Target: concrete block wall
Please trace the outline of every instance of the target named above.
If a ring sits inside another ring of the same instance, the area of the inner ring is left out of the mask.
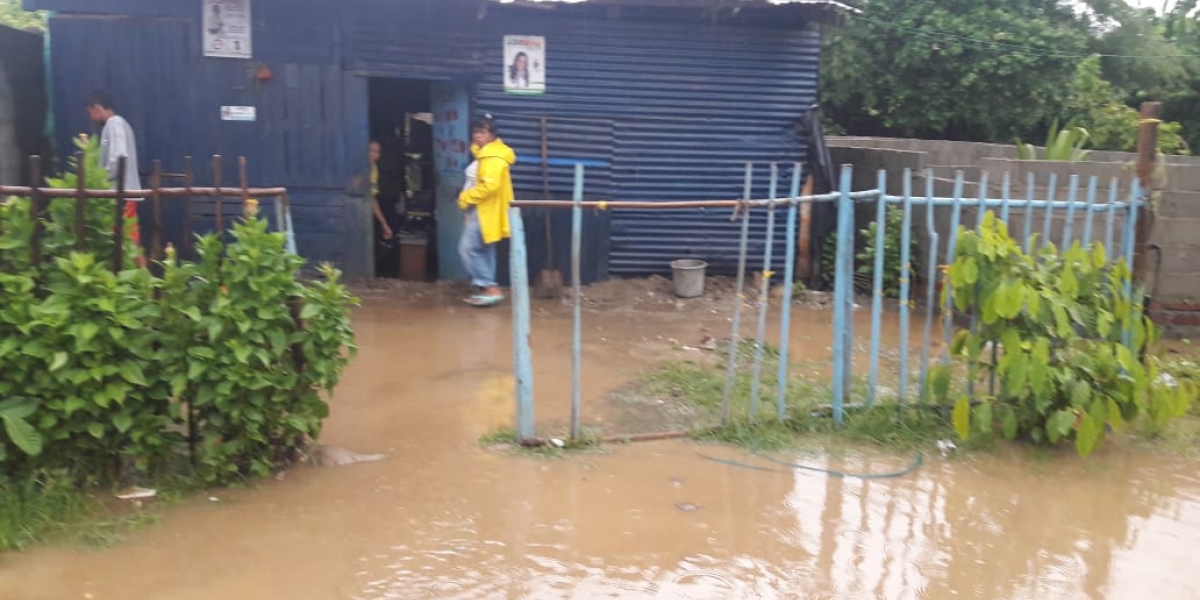
[[[912,170],[914,196],[925,195],[927,171],[932,173],[934,196],[953,196],[954,179],[960,171],[965,181],[963,197],[979,198],[979,183],[984,172],[989,173],[988,197],[1001,198],[1005,172],[1010,174],[1010,197],[1014,200],[1008,223],[1010,233],[1019,239],[1023,237],[1026,218],[1032,218],[1031,231],[1040,235],[1045,231],[1045,209],[1029,212],[1019,206],[1029,193],[1027,176],[1034,175],[1033,199],[1047,198],[1051,173],[1057,174],[1054,199],[1067,200],[1072,176],[1078,176],[1077,198],[1086,199],[1091,177],[1097,178],[1097,202],[1108,203],[1112,179],[1116,179],[1118,201],[1129,200],[1136,156],[1126,152],[1093,152],[1086,162],[1018,161],[1014,146],[965,142],[856,137],[831,137],[827,139],[835,164],[849,163],[855,166],[854,189],[874,189],[878,170],[888,171],[888,193],[901,194],[903,170]],[[1200,336],[1200,157],[1168,156],[1166,185],[1159,195],[1159,209],[1151,242],[1162,248],[1162,267],[1148,276],[1148,292],[1154,294],[1153,316],[1174,335]],[[919,278],[924,276],[931,240],[927,232],[925,208],[913,209],[914,234],[919,247]],[[952,214],[950,207],[934,208],[935,229],[939,235],[939,260],[944,261]],[[1057,245],[1063,241],[1068,214],[1062,210],[1053,211],[1049,236]],[[1107,214],[1093,214],[1093,240],[1104,241]],[[1072,226],[1072,239],[1081,239],[1088,214],[1077,210]],[[1115,216],[1112,252],[1118,252],[1124,229],[1124,215]],[[969,227],[977,221],[977,207],[967,205],[960,208],[960,223]],[[874,209],[861,205],[855,213],[861,228],[874,219]]]

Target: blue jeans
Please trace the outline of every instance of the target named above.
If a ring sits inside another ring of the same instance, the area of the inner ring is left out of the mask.
[[[495,244],[484,244],[477,212],[473,206],[467,212],[466,221],[459,244],[459,254],[473,285],[481,287],[497,287],[496,276],[496,249]]]

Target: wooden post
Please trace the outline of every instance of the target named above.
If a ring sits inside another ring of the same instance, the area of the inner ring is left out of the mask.
[[[87,172],[86,159],[86,155],[81,152],[76,154],[77,166],[77,179],[75,211],[75,224],[76,250],[82,253],[85,249],[86,204],[87,200],[84,194],[86,186],[86,176]]]
[[[1154,177],[1157,159],[1158,128],[1160,123],[1159,117],[1161,106],[1160,102],[1143,102],[1139,113],[1141,118],[1137,146],[1137,175],[1142,188],[1142,198],[1146,203],[1139,207],[1135,233],[1135,243],[1132,269],[1135,285],[1145,285],[1147,278],[1148,265],[1146,248],[1152,237],[1156,219],[1157,209],[1152,200],[1155,186]]]
[[[151,240],[151,260],[158,261],[163,258],[162,237],[161,204],[162,167],[160,160],[154,160],[151,178],[152,192],[151,198],[153,217]]]
[[[812,203],[806,202],[799,206],[800,215],[798,232],[796,273],[792,284],[795,280],[806,281],[812,276],[811,236]],[[813,179],[811,174],[806,177],[801,194],[803,196],[811,196],[813,191]]]
[[[223,200],[221,188],[221,173],[222,157],[219,155],[214,155],[213,160],[214,183],[215,193],[215,227],[219,237],[223,232]]]
[[[30,203],[30,211],[33,228],[31,238],[31,264],[35,269],[39,267],[42,261],[42,247],[44,228],[41,218],[43,200],[40,189],[42,185],[41,172],[41,156],[30,156],[30,167],[32,192]]]
[[[125,174],[127,157],[121,156],[118,160],[118,167],[116,181],[116,192],[114,202],[115,225],[113,236],[114,246],[112,260],[112,268],[115,273],[121,271],[123,264],[123,250],[125,233],[124,210]]]
[[[242,209],[243,219],[257,214],[257,210],[251,211],[251,200],[248,193],[247,168],[247,160],[245,156],[239,156],[238,162],[239,164],[239,177],[241,189]]]
[[[184,181],[184,187],[187,194],[184,199],[184,237],[183,242],[186,248],[190,248],[193,242],[192,225],[192,214],[191,210],[192,198],[192,188],[194,181],[194,169],[192,156],[185,156]],[[184,256],[190,257],[192,253],[188,252]]]

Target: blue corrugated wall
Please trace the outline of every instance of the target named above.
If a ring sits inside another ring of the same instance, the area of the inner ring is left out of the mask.
[[[506,136],[520,140],[518,152],[535,152],[532,142],[540,137],[535,116],[593,119],[612,123],[611,173],[599,168],[606,186],[611,176],[612,198],[633,200],[732,199],[741,197],[745,161],[804,161],[806,140],[793,127],[816,98],[820,35],[814,31],[680,24],[532,17],[526,12],[493,11],[497,23],[489,31],[547,36],[547,95],[540,97],[506,96],[502,90],[500,52],[486,52],[486,76],[477,91],[480,108],[495,113],[506,127]],[[668,272],[670,260],[689,256],[709,261],[715,272],[732,272],[736,266],[738,224],[730,221],[728,211],[623,211],[612,214],[607,261],[610,275],[637,275]],[[518,196],[538,198],[541,188],[537,165],[528,165],[517,179]],[[552,134],[550,154],[569,159],[577,150]],[[755,197],[767,195],[768,172],[765,166],[756,173]],[[569,198],[569,180],[555,177],[554,195]],[[765,215],[753,221],[755,240],[765,237]],[[784,245],[780,234],[775,255],[782,262]],[[489,40],[498,50],[502,34],[496,33]],[[761,241],[750,250],[761,253],[764,248]],[[593,254],[606,249],[589,244]]]
[[[367,131],[366,76],[381,76],[462,81],[475,85],[476,108],[497,114],[505,138],[523,159],[513,171],[519,198],[543,199],[540,118],[549,118],[551,197],[570,198],[572,170],[559,161],[588,160],[586,197],[643,200],[740,198],[745,161],[803,161],[804,140],[794,127],[816,96],[819,35],[805,28],[748,27],[679,20],[641,21],[572,17],[574,9],[526,10],[493,4],[484,13],[472,2],[254,0],[255,58],[252,62],[201,57],[197,20],[200,4],[141,0],[28,0],[28,4],[59,11],[51,26],[55,111],[61,139],[86,127],[80,99],[97,86],[110,89],[137,131],[145,173],[151,158],[162,158],[168,170],[180,170],[183,154],[197,156],[198,183],[211,181],[205,158],[217,153],[230,157],[223,181],[234,183],[233,156],[248,155],[252,182],[291,188],[301,253],[311,260],[331,260],[352,271],[366,272],[358,199],[345,193],[348,185],[363,169]],[[666,272],[671,259],[688,256],[709,260],[716,272],[730,272],[735,263],[738,227],[725,211],[591,213],[586,218],[584,279]],[[501,88],[501,47],[504,34],[545,35],[548,43],[548,94],[540,97],[505,96]],[[541,269],[548,254],[541,214],[529,214],[531,270]],[[555,266],[566,271],[569,243],[569,217],[565,211],[553,214]],[[217,116],[221,105],[257,105],[259,122],[222,123]],[[272,68],[274,79],[261,85],[252,80],[249,67],[258,62]],[[754,196],[766,196],[766,168],[758,170]],[[760,214],[753,224],[756,239],[761,239],[766,220]],[[784,256],[781,235],[775,255]]]

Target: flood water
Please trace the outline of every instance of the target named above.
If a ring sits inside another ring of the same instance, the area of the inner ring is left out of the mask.
[[[803,472],[757,471],[704,460],[698,452],[749,461],[739,450],[675,441],[635,444],[558,459],[508,455],[480,448],[479,436],[512,422],[511,335],[507,310],[481,311],[431,304],[415,307],[373,298],[355,316],[361,352],[337,391],[323,441],[359,452],[387,452],[388,460],[334,468],[300,467],[251,489],[200,494],[120,545],[104,550],[53,547],[0,556],[0,600],[211,600],[357,600],[403,598],[565,598],[1126,599],[1182,600],[1200,597],[1200,463],[1111,449],[1086,462],[1070,457],[997,456],[943,459],[935,453],[912,476],[868,481]],[[668,339],[692,343],[701,324],[721,326],[724,315],[642,315],[614,312],[588,315],[584,401],[590,404],[662,356]],[[539,421],[568,413],[570,324],[556,313],[537,318],[534,340]],[[805,464],[862,472],[893,471],[912,457],[860,452],[797,456]],[[801,354],[818,358],[828,346],[828,315],[798,317],[793,343]]]

